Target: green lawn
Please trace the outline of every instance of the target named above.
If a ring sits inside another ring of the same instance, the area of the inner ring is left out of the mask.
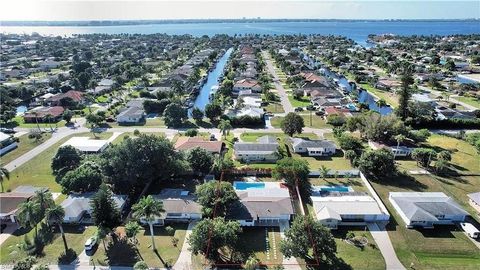
[[[41,144],[50,138],[51,138],[51,133],[43,133],[41,139],[37,140],[28,138],[28,134],[23,135],[19,137],[19,142],[17,143],[18,147],[3,155],[0,159],[0,164],[2,165],[7,164],[12,161],[21,156],[32,149]]]
[[[145,122],[138,123],[132,124],[128,124],[120,125],[116,122],[109,123],[107,124],[111,127],[133,126],[146,127],[166,127],[165,124],[163,117],[157,117],[153,118],[147,118]]]
[[[51,166],[51,161],[61,144],[62,144],[72,137],[85,136],[93,137],[92,133],[81,133],[69,136],[63,139],[44,151],[10,173],[10,180],[4,182],[4,186],[5,190],[12,190],[21,185],[30,185],[44,187],[48,187],[53,192],[60,192],[61,188],[55,181],[55,178],[52,174]],[[106,139],[112,135],[112,133],[107,132],[96,135],[102,139]]]
[[[267,135],[276,137],[280,139],[281,140],[283,140],[288,137],[288,136],[283,133],[279,133],[259,132],[245,132],[247,133],[242,133],[240,137],[241,140],[247,142],[254,142],[260,137],[265,136]],[[307,138],[312,139],[316,139],[318,138],[316,134],[312,133],[302,133],[302,134],[294,136],[295,137]]]
[[[284,109],[282,105],[278,102],[271,102],[270,104],[265,107],[266,111],[272,113],[284,113]]]
[[[238,246],[239,251],[245,254],[253,254],[259,259],[262,264],[277,265],[282,263],[283,256],[280,250],[280,243],[281,239],[278,227],[243,227],[243,231],[239,238],[240,242]],[[268,234],[268,247],[266,240]]]
[[[296,99],[290,94],[288,94],[288,99],[293,107],[306,107],[313,104],[312,103],[308,97],[303,97],[300,99]]]
[[[39,124],[35,123],[25,123],[23,119],[23,116],[17,116],[13,118],[13,121],[16,122],[16,126],[24,128],[36,128],[39,126],[41,128],[47,128],[64,127],[66,123],[66,121],[62,120],[56,123],[37,123]]]
[[[397,254],[402,263],[407,266],[413,262],[416,269],[478,269],[480,266],[480,252],[476,246],[457,228],[451,227],[438,227],[433,230],[415,230],[407,229],[388,199],[388,193],[394,191],[407,191],[436,192],[440,191],[452,197],[468,210],[473,211],[466,206],[466,193],[476,190],[480,183],[480,177],[463,177],[460,179],[449,179],[426,175],[412,177],[404,176],[385,180],[392,184],[371,183],[387,207],[391,215],[391,220],[389,226],[389,234]]]
[[[312,112],[311,119],[309,114],[304,114],[300,115],[304,120],[305,127],[318,128],[331,128],[332,126],[326,123],[326,121],[320,116],[316,115]],[[271,123],[273,127],[279,128],[282,121],[284,117],[280,117],[279,116],[271,118]],[[310,123],[310,119],[313,120]]]
[[[475,107],[478,109],[480,109],[480,100],[472,97],[460,96],[456,97],[452,97],[457,100],[465,103]]]
[[[170,226],[175,229],[175,237],[179,240],[176,247],[172,243],[172,237],[165,232],[165,227],[155,227],[154,232],[155,244],[158,252],[158,256],[151,248],[151,238],[149,229],[141,230],[137,235],[138,245],[137,245],[139,256],[131,245],[127,245],[123,242],[119,242],[118,244],[113,244],[111,249],[107,249],[107,254],[102,243],[100,243],[96,252],[93,257],[93,259],[96,265],[114,265],[133,266],[134,263],[142,258],[147,263],[149,267],[163,268],[164,266],[162,260],[166,263],[173,265],[178,258],[184,241],[187,227],[187,224],[176,224]],[[117,234],[124,236],[124,227],[117,227]]]
[[[0,264],[11,264],[27,256],[27,252],[20,248],[26,237],[31,241],[34,237],[34,229],[26,233],[20,230],[18,230],[3,243],[0,247]],[[38,259],[37,264],[57,264],[59,256],[64,252],[64,247],[61,235],[56,226],[54,233],[50,233],[43,222],[44,229],[40,229],[42,225],[39,225],[39,235],[44,235],[44,238],[47,239],[47,245],[43,249],[42,255],[37,256]],[[65,235],[67,240],[68,247],[72,249],[79,255],[84,250],[84,244],[88,238],[95,234],[97,228],[92,226],[85,229],[79,226],[64,226]]]

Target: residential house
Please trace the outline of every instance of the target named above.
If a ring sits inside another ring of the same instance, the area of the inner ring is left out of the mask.
[[[380,78],[375,85],[375,89],[376,88],[383,90],[391,90],[400,87],[400,82],[391,79],[385,78]]]
[[[61,100],[69,98],[70,99],[74,102],[79,104],[83,104],[84,102],[83,92],[72,90],[66,91],[68,92],[58,94],[47,99],[46,102],[51,106],[62,106],[63,101]]]
[[[226,218],[232,220],[237,220],[241,226],[278,226],[282,223],[287,224],[291,219],[294,213],[292,202],[290,196],[289,189],[285,186],[277,182],[265,182],[256,185],[260,183],[236,182],[234,184],[235,192],[239,198],[239,202],[233,205],[229,210]]]
[[[376,222],[387,223],[390,217],[388,213],[383,213],[377,203],[372,197],[365,193],[357,192],[328,192],[322,193],[318,192],[314,192],[311,198],[316,219],[324,225],[335,230],[339,226],[353,226],[366,225],[367,222]]]
[[[94,222],[91,218],[92,211],[91,202],[92,199],[95,194],[93,191],[88,193],[78,194],[72,194],[67,197],[60,205],[64,208],[65,214],[63,223],[76,224],[91,224]],[[126,204],[127,196],[125,195],[113,195],[113,199],[117,209],[121,212]]]
[[[35,191],[39,190],[40,188],[29,186],[19,186],[11,192],[4,192],[0,193],[0,220],[3,222],[13,222],[13,223],[17,222],[16,213],[20,204],[29,200],[35,195]]]
[[[24,113],[24,122],[28,123],[45,122],[52,122],[52,123],[60,121],[63,115],[64,109],[62,106],[56,106],[52,107],[37,107]]]
[[[234,84],[233,89],[233,94],[237,94],[242,90],[250,90],[253,92],[257,92],[257,93],[261,92],[261,87],[257,80],[251,79],[243,79],[238,81],[237,80]]]
[[[165,211],[161,216],[155,217],[154,224],[161,226],[165,225],[165,223],[176,222],[189,222],[202,219],[202,215],[201,206],[197,201],[196,196],[192,194],[188,191],[181,189],[163,189],[160,194],[152,196],[157,200],[161,201],[163,203],[163,207]],[[140,222],[146,224],[145,220],[141,219],[140,218]]]
[[[449,225],[458,223],[464,221],[468,213],[457,203],[451,198],[441,192],[389,192],[389,200],[408,228],[418,227],[431,228],[435,225]]]
[[[258,138],[257,142],[236,142],[234,145],[234,155],[235,159],[245,162],[275,162],[279,158],[278,149],[279,145],[275,137],[271,136],[263,136]]]
[[[106,149],[110,143],[109,140],[102,140],[92,139],[88,137],[73,137],[63,144],[62,143],[62,147],[67,145],[72,146],[78,150],[86,154],[99,153]]]
[[[18,146],[17,143],[16,139],[11,135],[6,134],[2,132],[0,132],[0,156],[14,149]]]
[[[469,203],[480,215],[480,192],[475,192],[477,193],[471,193],[467,195],[469,198]]]
[[[221,153],[223,149],[224,143],[220,141],[208,141],[204,139],[201,137],[179,137],[176,142],[174,146],[175,149],[179,151],[185,151],[190,150],[196,148],[201,148],[211,153],[217,154]]]
[[[145,111],[143,108],[143,99],[135,99],[128,102],[125,108],[122,109],[118,115],[117,114],[116,121],[120,124],[132,124],[139,123],[145,121]]]
[[[392,151],[395,157],[405,157],[410,156],[412,152],[415,148],[413,147],[409,147],[405,145],[397,145],[399,146],[393,145],[385,145],[387,144],[372,141],[368,141],[368,145],[374,150],[376,150],[384,148],[389,150]]]
[[[263,108],[248,107],[244,107],[240,109],[230,109],[226,110],[225,115],[230,118],[238,118],[244,116],[249,116],[253,118],[258,118],[263,119],[265,113],[263,109]]]
[[[292,147],[295,153],[306,154],[309,156],[330,156],[335,154],[337,147],[332,141],[324,140],[313,140],[298,138],[292,138]]]

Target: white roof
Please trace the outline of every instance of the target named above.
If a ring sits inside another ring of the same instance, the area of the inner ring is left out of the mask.
[[[367,195],[353,195],[351,196],[348,195],[344,196],[311,196],[311,198],[317,219],[321,220],[328,219],[335,219],[340,220],[342,215],[379,215],[383,214],[376,201],[371,197]]]
[[[10,138],[11,136],[2,132],[0,132],[0,141],[3,141]]]
[[[91,206],[90,202],[95,193],[91,192],[87,193],[75,195],[69,195],[61,204],[65,211],[65,216],[64,220],[67,221],[73,218],[78,218],[85,212],[91,212]],[[126,195],[113,195],[113,199],[118,209],[122,209],[126,201],[127,197]]]
[[[85,152],[98,152],[102,150],[108,145],[109,141],[107,140],[102,140],[92,139],[88,137],[73,137],[63,144],[61,145],[64,146],[69,145],[74,147],[80,151]]]

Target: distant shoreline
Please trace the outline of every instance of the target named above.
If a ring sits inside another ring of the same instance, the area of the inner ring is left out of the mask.
[[[470,19],[375,19],[367,19],[363,20],[359,19],[193,19],[159,20],[97,20],[75,21],[0,21],[0,26],[110,26],[133,25],[171,24],[183,24],[206,23],[264,23],[287,22],[478,22],[480,19],[475,19]]]

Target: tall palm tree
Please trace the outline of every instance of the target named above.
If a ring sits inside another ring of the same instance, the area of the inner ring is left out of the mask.
[[[163,207],[163,203],[154,199],[150,194],[149,196],[141,198],[137,203],[132,206],[133,214],[134,218],[139,218],[145,220],[148,224],[150,229],[152,244],[152,250],[156,250],[154,239],[153,223],[154,223],[156,217],[158,217],[165,211]]]
[[[37,224],[40,219],[39,213],[40,209],[40,207],[39,203],[34,200],[30,200],[24,202],[19,205],[19,210],[17,215],[18,219],[19,222],[22,227],[29,228],[34,228],[35,230],[35,239],[37,236]]]
[[[323,165],[321,165],[320,170],[320,174],[323,179],[324,181],[330,171],[330,169]]]
[[[41,216],[43,216],[48,208],[49,208],[55,204],[51,193],[48,189],[39,189],[41,190],[37,190],[35,193],[34,201],[39,204]]]
[[[137,241],[136,236],[140,231],[141,228],[139,224],[135,221],[130,221],[132,222],[128,222],[125,226],[125,230],[126,234],[127,237],[132,239],[132,241],[135,245],[135,246],[137,245]]]
[[[60,230],[64,245],[65,251],[67,254],[68,248],[68,247],[67,243],[62,224],[65,214],[64,208],[60,205],[53,205],[46,210],[46,215],[47,223],[51,222],[56,223],[59,229]]]
[[[218,127],[221,131],[224,138],[225,138],[229,131],[233,128],[229,120],[224,120],[222,119],[219,124]]]
[[[394,137],[397,142],[397,151],[394,152],[394,159],[396,158],[396,154],[400,145],[400,143],[406,140],[406,137],[404,135],[400,134],[398,135],[397,135]]]
[[[10,173],[6,168],[2,167],[0,167],[0,181],[1,191],[4,192],[3,182],[5,179],[8,180],[10,179]]]

